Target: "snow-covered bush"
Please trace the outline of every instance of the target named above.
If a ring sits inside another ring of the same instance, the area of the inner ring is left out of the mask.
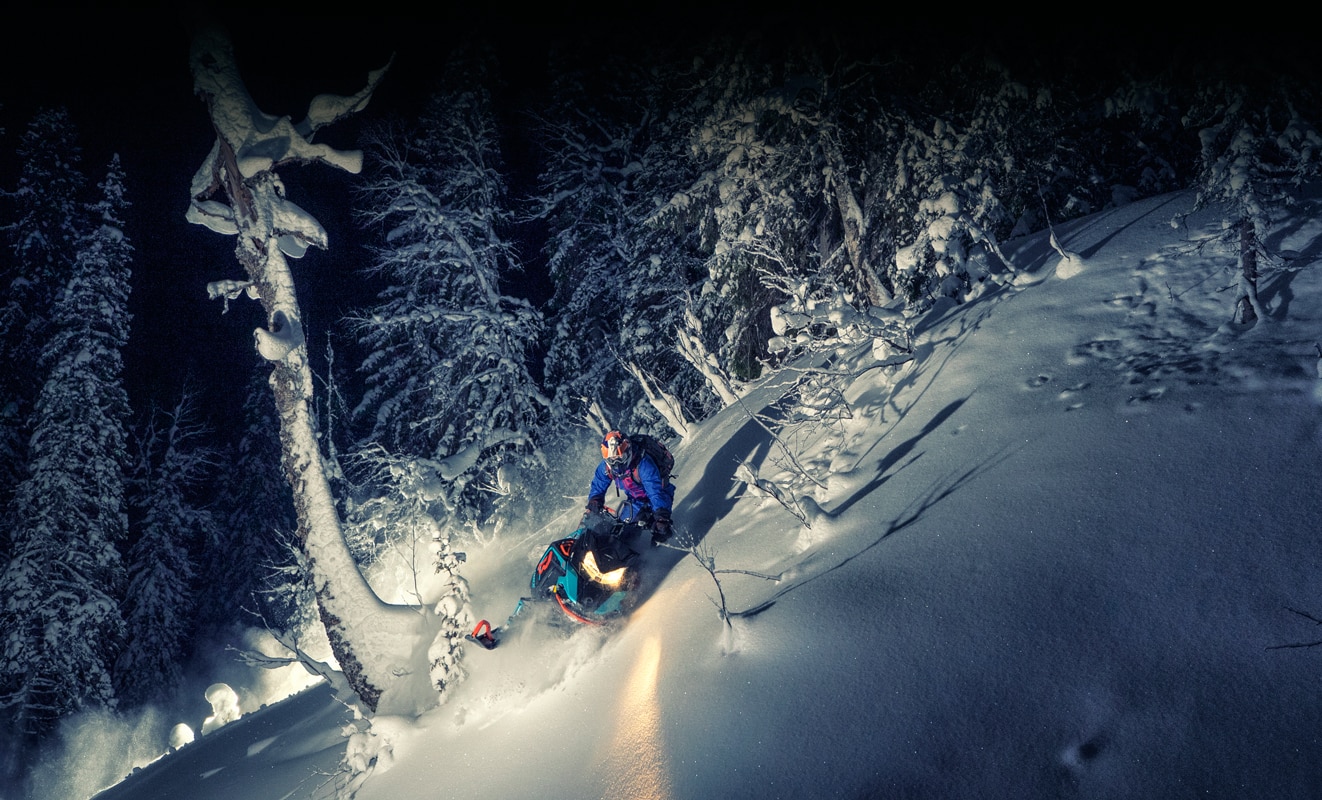
[[[782,361],[807,353],[836,352],[842,354],[856,349],[861,344],[871,343],[872,358],[884,365],[900,364],[912,358],[912,331],[908,318],[895,302],[884,307],[868,306],[860,309],[852,295],[829,288],[813,290],[806,280],[785,287],[791,299],[771,309],[771,326],[776,335],[767,342],[768,351]]]
[[[1298,188],[1322,175],[1322,135],[1307,114],[1316,97],[1311,88],[1274,81],[1261,87],[1237,80],[1208,83],[1195,98],[1185,124],[1196,132],[1201,145],[1195,209],[1219,207],[1224,213],[1219,241],[1238,248],[1234,295],[1234,321],[1247,324],[1266,316],[1266,310],[1258,295],[1258,284],[1274,261],[1263,243],[1273,229],[1273,217],[1295,202]]]

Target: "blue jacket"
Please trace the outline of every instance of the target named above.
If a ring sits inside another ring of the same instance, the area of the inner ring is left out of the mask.
[[[663,484],[659,470],[651,458],[644,454],[640,454],[639,460],[621,475],[613,475],[604,459],[598,464],[589,489],[588,498],[604,498],[607,490],[613,481],[621,490],[635,500],[648,502],[654,511],[667,510],[672,509],[675,486],[668,482]]]

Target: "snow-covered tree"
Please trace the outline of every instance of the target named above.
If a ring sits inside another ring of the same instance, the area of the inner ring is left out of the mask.
[[[386,70],[370,72],[366,88],[351,97],[320,95],[313,99],[303,122],[268,115],[256,107],[239,74],[231,41],[221,29],[207,26],[194,37],[191,58],[195,89],[206,103],[218,139],[193,179],[188,219],[223,234],[236,235],[236,257],[248,276],[246,281],[227,281],[217,285],[226,296],[244,292],[262,303],[268,327],[255,330],[256,349],[271,366],[270,382],[279,418],[283,473],[292,490],[298,524],[296,537],[311,565],[320,614],[339,670],[322,669],[345,692],[353,692],[369,714],[388,707],[395,713],[416,712],[409,691],[397,695],[408,708],[395,705],[390,689],[409,680],[416,652],[430,643],[421,641],[424,618],[414,608],[384,603],[366,582],[349,552],[321,453],[313,410],[313,382],[298,299],[287,257],[302,257],[309,247],[326,248],[326,233],[318,221],[287,198],[278,170],[289,165],[316,164],[358,173],[363,156],[312,141],[317,131],[364,108]]]
[[[4,291],[0,301],[0,356],[7,368],[0,371],[0,507],[6,508],[24,474],[33,405],[44,374],[36,367],[47,337],[54,300],[68,279],[76,249],[80,196],[86,184],[76,130],[65,108],[39,110],[22,135],[17,148],[19,173],[16,188],[2,194],[7,206],[3,231],[9,253],[0,276]],[[11,524],[0,524],[0,554],[4,554]]]
[[[1016,269],[999,247],[1025,213],[1039,217],[1043,199],[1058,176],[1056,147],[1060,129],[1053,111],[1050,87],[1020,81],[1003,63],[982,53],[972,53],[933,78],[916,107],[903,110],[895,125],[900,140],[886,196],[896,218],[889,231],[891,259],[890,278],[900,295],[920,306],[936,295],[964,299],[995,271]]]
[[[696,180],[669,200],[657,217],[695,220],[703,234],[708,275],[692,311],[703,329],[724,332],[714,348],[727,369],[741,378],[756,375],[767,355],[765,344],[771,335],[769,309],[785,299],[784,285],[808,282],[861,309],[891,302],[891,290],[873,241],[886,213],[875,204],[874,155],[889,145],[876,123],[884,110],[881,87],[885,70],[871,61],[819,43],[773,56],[754,47],[730,49],[703,78],[704,90],[690,140],[691,153],[702,167]]]
[[[676,192],[657,216],[663,220],[676,214],[699,229],[708,277],[697,295],[696,313],[706,330],[722,335],[713,348],[728,373],[741,381],[758,376],[765,353],[764,343],[770,337],[768,310],[780,297],[760,279],[762,270],[784,271],[799,268],[815,244],[808,232],[813,226],[798,177],[784,171],[788,165],[780,161],[779,136],[792,121],[793,86],[784,91],[775,67],[755,47],[727,44],[728,50],[703,66],[699,91],[689,100],[690,154],[701,168],[695,181]]]
[[[315,598],[310,597],[293,555],[284,544],[293,538],[297,522],[288,484],[282,477],[278,419],[267,381],[267,370],[258,362],[244,396],[240,429],[230,450],[225,456],[223,474],[227,476],[220,489],[214,512],[216,522],[202,547],[200,583],[208,601],[200,611],[200,624],[216,628],[243,622],[249,611],[259,614],[266,625],[282,630],[307,625],[306,614],[315,614]]]
[[[80,196],[87,184],[81,169],[82,154],[76,131],[66,109],[56,108],[39,111],[22,135],[17,152],[21,167],[16,189],[6,197],[13,204],[12,216],[3,229],[13,256],[12,271],[6,277],[6,293],[0,309],[0,328],[11,357],[22,357],[29,366],[34,364],[48,337],[43,327],[50,322],[51,307],[68,280],[81,231]],[[5,372],[28,381],[29,387],[41,382],[30,370],[14,369]]]
[[[464,638],[474,623],[467,582],[459,572],[463,556],[453,547],[450,527],[437,521],[445,516],[436,509],[447,488],[436,464],[426,459],[392,454],[381,447],[365,447],[353,456],[359,472],[375,491],[355,507],[348,519],[362,541],[372,543],[372,568],[380,583],[392,585],[401,595],[400,599],[418,603],[434,603],[433,638],[427,657],[433,686],[443,697],[449,688],[464,678]],[[423,577],[423,572],[429,572],[441,578]]]
[[[124,623],[119,604],[125,574],[118,548],[126,536],[125,487],[127,398],[122,381],[122,351],[130,331],[127,305],[132,248],[122,228],[123,176],[116,158],[101,185],[102,199],[91,207],[85,222],[70,222],[84,233],[75,239],[72,271],[55,301],[40,364],[46,377],[36,401],[28,477],[18,486],[13,505],[15,528],[13,555],[1,578],[3,647],[0,674],[4,692],[1,701],[25,736],[39,737],[50,732],[58,720],[85,708],[116,706],[111,668],[123,645]]]
[[[596,400],[622,427],[665,435],[684,432],[657,410],[635,376],[649,374],[665,394],[677,395],[701,415],[718,407],[699,375],[688,368],[675,349],[675,330],[683,320],[688,293],[702,269],[694,232],[681,224],[657,224],[651,217],[658,207],[694,179],[695,167],[687,157],[686,146],[691,127],[680,102],[693,72],[671,53],[659,52],[647,58],[615,54],[602,63],[578,52],[558,53],[555,76],[547,101],[534,111],[533,129],[542,159],[532,214],[547,226],[546,258],[555,289],[551,303],[552,327],[545,364],[547,386],[555,386],[553,418],[558,431],[578,423],[587,405]]]
[[[363,186],[365,222],[385,229],[374,270],[390,282],[378,305],[358,319],[363,348],[369,353],[363,366],[368,389],[356,413],[371,420],[368,440],[397,454],[428,460],[439,467],[443,490],[438,497],[445,515],[456,524],[478,527],[496,516],[518,486],[508,476],[545,467],[536,436],[547,405],[527,365],[541,334],[542,317],[527,300],[504,294],[502,284],[516,279],[521,267],[512,239],[498,129],[488,88],[495,64],[481,54],[452,63],[446,86],[431,98],[414,133],[382,131],[375,138],[372,178]]]
[[[1066,144],[1069,155],[1087,156],[1088,162],[1075,170],[1087,180],[1075,181],[1074,189],[1086,198],[1087,203],[1076,209],[1080,214],[1184,188],[1191,178],[1197,153],[1196,142],[1191,145],[1181,120],[1186,99],[1181,89],[1166,75],[1139,75],[1120,71],[1114,81],[1095,86],[1090,93],[1079,92],[1075,94],[1076,120],[1079,130]],[[1038,224],[1024,230],[1040,229],[1046,225]]]
[[[196,626],[195,557],[202,542],[214,536],[215,520],[197,491],[216,469],[215,450],[203,441],[210,431],[199,421],[195,396],[187,388],[172,410],[155,412],[144,424],[136,446],[132,491],[137,514],[132,515],[136,540],[127,555],[128,590],[123,604],[128,640],[114,668],[119,702],[140,704],[168,697],[180,684]]]
[[[1322,135],[1305,112],[1318,107],[1305,101],[1315,90],[1278,79],[1262,84],[1230,79],[1210,82],[1202,87],[1186,119],[1186,124],[1197,132],[1201,148],[1197,186],[1196,208],[1217,207],[1225,210],[1220,239],[1238,249],[1233,319],[1246,324],[1267,316],[1257,293],[1261,272],[1272,260],[1262,241],[1272,229],[1274,213],[1293,202],[1299,188],[1322,173]]]

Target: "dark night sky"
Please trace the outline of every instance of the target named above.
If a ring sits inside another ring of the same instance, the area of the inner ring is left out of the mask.
[[[190,23],[182,14],[86,13],[40,15],[14,45],[0,48],[0,74],[6,75],[0,97],[1,146],[11,153],[31,116],[39,108],[58,104],[68,108],[83,146],[83,167],[90,180],[99,180],[112,152],[124,161],[131,207],[126,225],[136,249],[132,296],[132,339],[126,357],[135,407],[152,397],[171,404],[186,375],[197,378],[216,390],[222,408],[232,409],[253,362],[250,330],[262,321],[255,302],[237,300],[223,316],[220,302],[206,299],[206,281],[243,276],[233,254],[233,239],[185,222],[189,182],[213,142],[205,107],[193,94],[188,62]],[[311,97],[322,92],[349,94],[363,88],[368,71],[396,61],[369,108],[339,131],[329,127],[319,140],[352,149],[354,124],[392,113],[407,114],[426,93],[428,63],[445,55],[442,39],[473,35],[475,20],[458,16],[424,25],[412,19],[331,17],[310,21],[288,12],[225,20],[247,87],[263,111],[301,118]],[[352,177],[327,167],[311,166],[281,171],[292,198],[320,220],[331,235],[331,247],[292,262],[310,336],[317,337],[345,310],[345,294],[362,301],[362,282],[353,274],[363,255],[348,210]],[[5,174],[3,187],[13,186],[12,175]],[[526,58],[528,50],[510,50]]]
[[[253,363],[250,331],[262,321],[258,304],[243,299],[231,304],[228,313],[204,295],[206,281],[241,277],[231,239],[185,222],[189,182],[214,140],[203,103],[193,95],[188,55],[192,17],[185,11],[78,11],[35,5],[24,14],[12,9],[10,19],[27,18],[22,28],[11,24],[7,43],[0,47],[0,125],[6,129],[0,144],[10,154],[35,110],[52,104],[68,107],[83,146],[83,172],[98,181],[112,152],[123,159],[131,204],[126,226],[136,249],[131,299],[132,331],[127,358],[130,391],[136,408],[151,398],[172,404],[186,375],[202,380],[224,409],[233,409]],[[340,147],[354,148],[353,133],[363,123],[391,114],[409,115],[427,95],[429,84],[453,43],[484,39],[495,47],[513,92],[535,92],[545,79],[544,58],[549,42],[571,39],[580,47],[627,47],[642,35],[673,39],[716,29],[744,30],[748,23],[779,26],[761,10],[749,15],[732,5],[709,7],[689,20],[680,4],[649,12],[596,11],[569,3],[522,10],[476,4],[434,8],[424,15],[375,13],[353,16],[321,10],[308,14],[265,8],[218,18],[229,31],[247,88],[264,112],[301,118],[311,97],[322,92],[349,94],[362,89],[368,71],[395,61],[368,108],[350,121],[325,130],[318,139]],[[346,297],[362,302],[365,287],[354,271],[363,261],[360,238],[348,212],[353,177],[320,165],[281,171],[292,199],[310,211],[330,232],[331,247],[292,262],[307,329],[318,349],[328,328],[346,309]],[[0,168],[0,186],[12,187],[11,162]]]
[[[58,103],[68,106],[84,147],[84,172],[97,181],[112,151],[120,153],[125,165],[132,208],[127,225],[137,251],[132,299],[133,336],[128,357],[135,407],[152,395],[171,403],[185,374],[191,372],[213,384],[242,384],[251,366],[250,330],[261,321],[257,303],[241,300],[222,316],[220,303],[206,300],[205,281],[241,277],[230,239],[184,222],[189,181],[213,141],[204,105],[193,96],[188,64],[190,17],[181,12],[90,12],[35,6],[26,13],[10,8],[6,42],[0,48],[0,146],[10,153],[35,108]],[[355,126],[391,113],[409,114],[427,94],[428,83],[452,43],[482,38],[494,44],[515,91],[535,92],[544,78],[543,59],[548,42],[569,38],[582,47],[627,47],[643,34],[669,40],[721,30],[805,31],[839,27],[881,47],[893,37],[929,37],[934,59],[974,41],[1004,36],[1012,51],[1045,56],[1123,45],[1140,58],[1156,58],[1179,44],[1201,43],[1205,51],[1226,50],[1238,32],[1109,25],[1023,26],[1013,20],[992,26],[970,18],[857,20],[814,3],[811,18],[798,11],[776,17],[759,7],[709,3],[703,6],[618,6],[608,10],[565,4],[518,10],[486,4],[434,8],[424,15],[388,14],[377,4],[371,14],[339,15],[318,9],[316,15],[265,9],[220,18],[231,34],[247,87],[264,112],[301,117],[311,96],[321,92],[352,93],[363,87],[367,71],[384,65],[393,53],[396,61],[368,109],[345,126],[327,129],[321,141],[352,148]],[[292,263],[311,337],[319,336],[343,310],[345,291],[362,301],[363,287],[353,273],[362,258],[348,210],[352,177],[318,166],[281,171],[292,198],[314,214],[331,233],[331,247]],[[1271,51],[1288,54],[1303,47],[1301,42],[1273,37]],[[12,187],[12,176],[0,172],[0,186]],[[1214,46],[1208,35],[1229,37]]]
[[[31,37],[4,51],[0,117],[6,130],[0,144],[10,153],[35,109],[58,104],[68,108],[83,147],[83,170],[90,180],[99,180],[112,152],[123,159],[131,204],[126,227],[136,250],[133,268],[131,341],[126,356],[130,392],[136,409],[150,399],[172,404],[186,376],[200,382],[223,414],[229,412],[254,362],[249,333],[261,320],[259,305],[250,301],[234,302],[223,316],[221,303],[206,299],[206,281],[241,277],[231,239],[185,222],[190,180],[214,141],[204,104],[193,95],[188,63],[189,29],[180,15],[81,14],[62,21],[53,16],[31,27]],[[312,47],[313,37],[296,36],[297,26],[269,21],[246,23],[231,30],[245,79],[251,70],[250,89],[266,111],[300,116],[311,96],[320,91],[354,91],[362,86],[368,69],[384,65],[391,54],[386,46],[350,45],[348,36],[327,25],[314,36],[328,43],[326,51]],[[329,315],[328,302],[330,273],[340,271],[345,255],[333,243],[330,251],[311,253],[294,267],[299,278],[308,277],[307,312]],[[305,203],[330,230],[349,221],[342,212],[325,217],[315,208],[330,198]],[[256,58],[258,37],[272,40],[284,56]],[[302,191],[296,170],[286,176],[293,196]],[[315,71],[322,71],[322,87],[311,80]]]

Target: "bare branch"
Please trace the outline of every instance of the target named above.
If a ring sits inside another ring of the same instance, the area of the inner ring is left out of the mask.
[[[713,570],[714,574],[741,574],[759,578],[774,582],[780,582],[783,577],[783,573],[775,575],[769,575],[753,571],[740,569],[718,569]]]
[[[766,424],[758,415],[754,414],[740,398],[738,403],[748,416],[760,426],[773,440],[782,451],[789,462],[799,474],[806,478],[819,487],[825,489],[826,485],[808,472],[807,468],[800,463],[792,451],[779,435]]]

